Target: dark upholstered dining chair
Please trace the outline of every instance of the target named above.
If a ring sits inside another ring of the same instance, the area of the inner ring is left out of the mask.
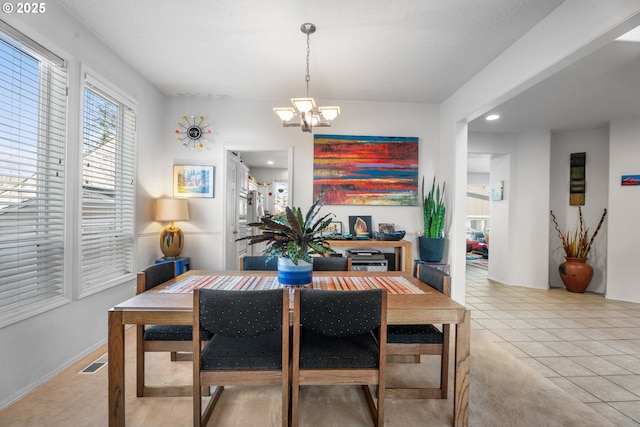
[[[335,257],[331,256],[325,257],[322,256],[312,257],[314,271],[352,271],[352,259],[349,257]]]
[[[420,362],[420,355],[440,355],[440,384],[438,388],[387,388],[387,397],[392,398],[396,396],[396,392],[406,398],[434,398],[447,399],[448,384],[449,346],[450,325],[446,324],[437,326],[430,325],[389,325],[387,337],[387,355],[412,355],[416,357],[416,362]],[[451,287],[450,276],[442,271],[432,267],[422,266],[415,273],[418,279],[432,288],[448,296],[451,294]]]
[[[163,387],[159,390],[145,386],[145,352],[171,352],[171,361],[175,361],[177,352],[192,352],[192,325],[137,325],[136,336],[136,392],[138,397],[160,395],[187,396],[191,394],[191,385]],[[175,271],[176,267],[175,261],[148,266],[137,274],[137,295],[176,277]]]
[[[206,425],[225,386],[229,385],[246,386],[271,385],[282,385],[282,427],[287,427],[289,418],[289,346],[290,316],[288,290],[282,289],[251,291],[237,291],[206,289],[195,289],[193,300],[194,322],[193,328],[194,336],[204,332],[211,334],[212,338],[201,351],[195,343],[193,349],[194,355],[193,372],[193,413],[194,427]],[[203,413],[201,392],[202,387],[217,386]]]
[[[294,312],[292,366],[292,394],[291,427],[297,427],[299,422],[300,385],[361,385],[375,426],[382,427],[384,422],[384,410],[386,343],[386,312],[387,296],[386,291],[380,289],[356,291],[344,291],[301,289],[294,292]],[[376,388],[377,405],[375,402],[369,384]]]
[[[267,262],[267,256],[245,256],[240,258],[240,270],[258,270],[277,271],[277,258],[273,258]]]

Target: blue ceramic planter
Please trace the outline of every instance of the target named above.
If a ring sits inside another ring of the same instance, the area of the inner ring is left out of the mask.
[[[279,257],[278,260],[278,282],[283,285],[296,286],[302,286],[310,284],[312,281],[312,275],[313,265],[305,261],[299,260],[296,266],[289,258]]]

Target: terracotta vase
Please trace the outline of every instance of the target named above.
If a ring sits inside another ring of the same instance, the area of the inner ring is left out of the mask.
[[[584,293],[588,287],[593,277],[593,267],[586,263],[587,258],[579,258],[565,257],[566,261],[559,266],[559,270],[560,276],[567,290],[571,292]]]

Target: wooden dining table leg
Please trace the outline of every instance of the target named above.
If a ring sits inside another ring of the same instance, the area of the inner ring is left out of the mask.
[[[469,411],[469,376],[470,354],[470,311],[465,309],[462,320],[456,326],[455,351],[455,367],[454,390],[454,404],[453,425],[456,427],[466,427],[470,424],[468,423]]]
[[[124,388],[125,384],[124,355],[124,326],[122,322],[122,312],[111,310],[108,313],[108,413],[109,427],[125,427],[125,392]]]

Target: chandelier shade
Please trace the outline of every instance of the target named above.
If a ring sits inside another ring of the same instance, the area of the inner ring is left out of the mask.
[[[307,98],[292,98],[291,101],[294,107],[278,107],[273,109],[282,122],[284,127],[301,127],[303,132],[311,132],[313,127],[330,127],[332,122],[340,113],[340,109],[338,106],[318,107],[314,99],[309,96],[309,84],[310,80],[309,67],[310,43],[310,34],[314,33],[316,29],[315,24],[305,23],[300,28],[303,33],[307,35],[307,39],[306,76],[305,75]]]

